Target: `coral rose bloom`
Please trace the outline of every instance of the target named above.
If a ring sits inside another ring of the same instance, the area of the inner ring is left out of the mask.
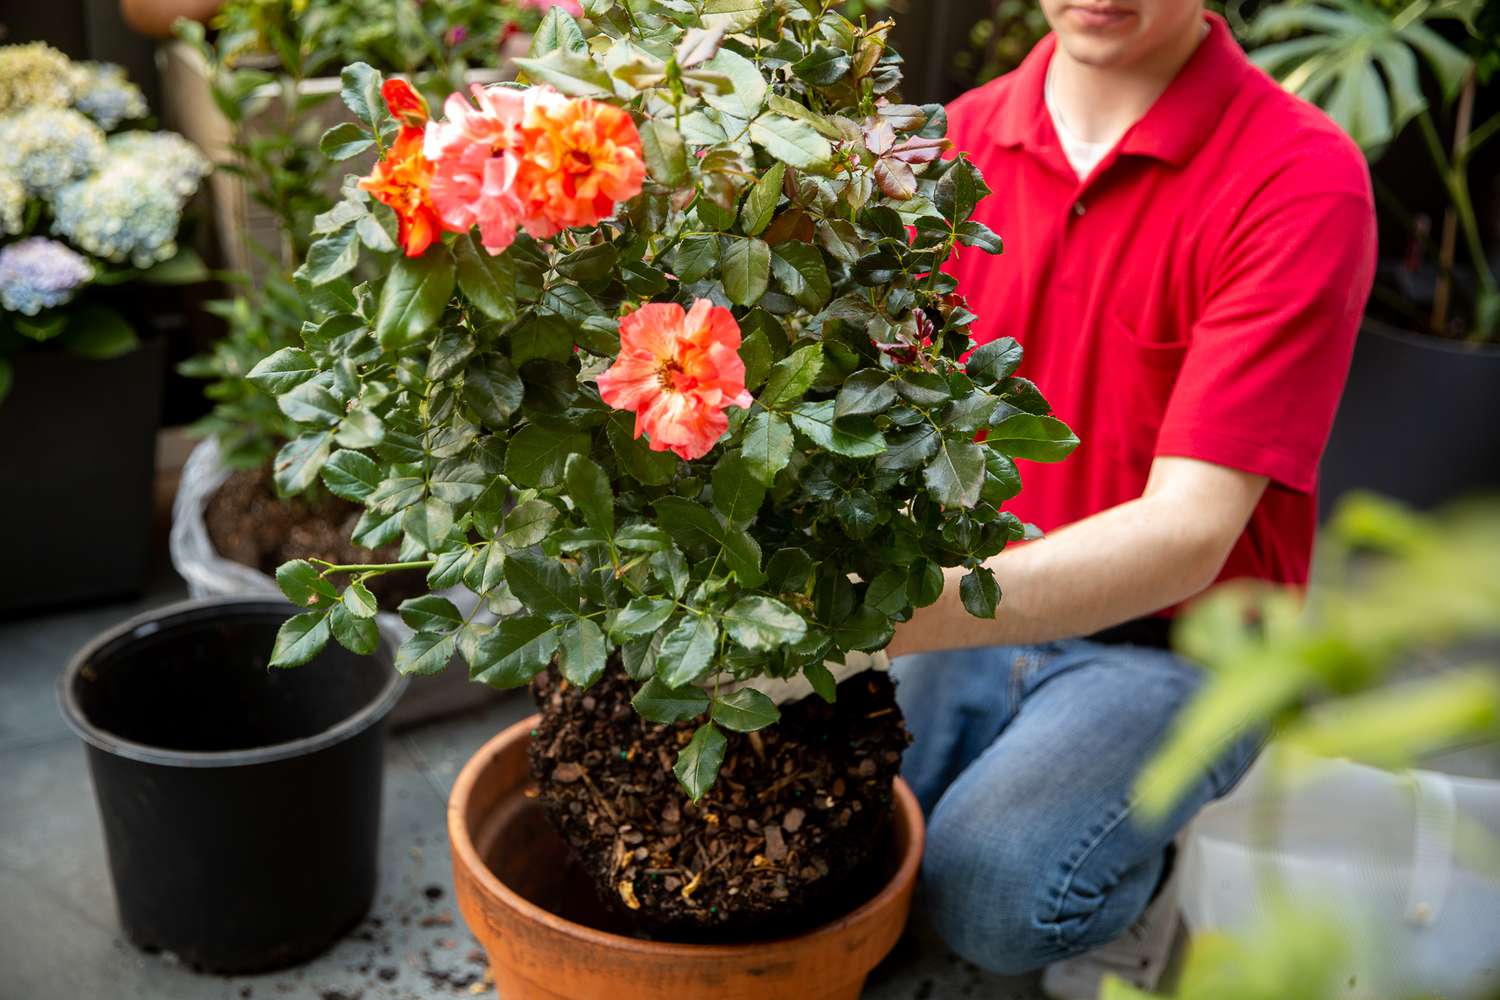
[[[549,90],[536,88],[528,101],[524,129],[524,152],[517,184],[529,209],[524,225],[533,238],[547,238],[566,228],[593,226],[614,214],[618,203],[630,200],[641,191],[645,171],[640,135],[630,115],[620,108],[588,99],[571,100]]]
[[[650,303],[620,320],[621,352],[611,367],[596,379],[602,400],[613,408],[635,412],[635,438],[648,434],[651,450],[672,451],[685,460],[698,459],[709,452],[729,426],[725,410],[730,406],[749,407],[753,399],[745,387],[745,368],[738,351],[742,339],[739,327],[730,311],[699,298],[687,313],[676,303]]]
[[[427,128],[424,153],[434,166],[430,195],[445,228],[464,233],[478,224],[483,245],[492,254],[499,254],[512,243],[524,210],[514,186],[521,159],[515,149],[521,140],[520,126],[525,113],[528,92],[504,87],[473,87],[474,104],[455,92],[445,103],[446,119]]]
[[[420,257],[437,237],[441,227],[439,216],[429,194],[434,169],[423,153],[427,113],[425,102],[407,83],[390,79],[381,89],[391,115],[403,122],[396,139],[384,158],[375,165],[372,174],[360,180],[359,186],[393,209],[398,217],[398,237],[406,256]]]

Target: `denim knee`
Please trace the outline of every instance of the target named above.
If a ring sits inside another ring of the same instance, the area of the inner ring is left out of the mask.
[[[929,825],[922,876],[924,905],[934,930],[955,953],[992,973],[1016,975],[1040,968],[1068,954],[1060,945],[1059,928],[1049,919],[1048,876],[1033,850],[1021,845],[1022,833],[1014,839],[975,829],[965,816],[946,814],[940,808]]]

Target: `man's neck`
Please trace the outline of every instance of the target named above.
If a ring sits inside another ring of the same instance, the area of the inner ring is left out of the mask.
[[[1071,57],[1060,44],[1056,47],[1048,69],[1053,99],[1061,116],[1073,134],[1084,141],[1114,144],[1140,119],[1167,88],[1207,34],[1207,22],[1200,22],[1201,27],[1140,61],[1124,67],[1104,67],[1085,64]]]

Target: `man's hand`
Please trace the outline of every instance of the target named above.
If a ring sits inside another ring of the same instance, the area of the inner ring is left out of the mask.
[[[1008,549],[987,563],[997,574],[1003,597],[996,620],[980,620],[969,615],[960,602],[958,581],[966,571],[960,567],[949,569],[942,598],[899,626],[887,653],[892,657],[942,649],[1032,643],[1085,635],[1170,607],[1199,594],[1213,583],[1267,486],[1267,478],[1189,458],[1157,457],[1142,496],[1057,530],[1043,539]]]

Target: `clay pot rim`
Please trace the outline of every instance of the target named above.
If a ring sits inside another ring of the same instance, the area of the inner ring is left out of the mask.
[[[925,834],[920,807],[907,784],[899,776],[893,784],[895,820],[906,828],[906,848],[896,871],[875,896],[845,915],[800,934],[740,944],[719,945],[648,941],[598,930],[562,918],[520,896],[499,879],[478,854],[467,827],[465,809],[480,775],[507,746],[527,738],[540,723],[540,715],[533,715],[506,728],[486,742],[465,764],[454,784],[448,804],[448,827],[453,853],[480,886],[522,917],[587,946],[666,958],[697,959],[743,957],[777,947],[780,942],[842,938],[851,926],[874,920],[880,912],[897,904],[903,889],[915,881],[923,853]]]
[[[368,656],[386,669],[387,676],[381,688],[367,703],[337,723],[307,737],[255,747],[220,751],[180,751],[130,740],[94,724],[81,705],[76,688],[78,676],[98,658],[132,642],[150,637],[162,628],[214,620],[251,619],[293,615],[303,610],[283,599],[250,595],[189,599],[150,609],[100,632],[75,654],[57,680],[56,699],[65,722],[82,741],[97,749],[117,757],[167,767],[196,768],[224,768],[252,766],[313,754],[351,739],[387,717],[411,681],[394,669],[390,642],[382,636],[375,652]]]

